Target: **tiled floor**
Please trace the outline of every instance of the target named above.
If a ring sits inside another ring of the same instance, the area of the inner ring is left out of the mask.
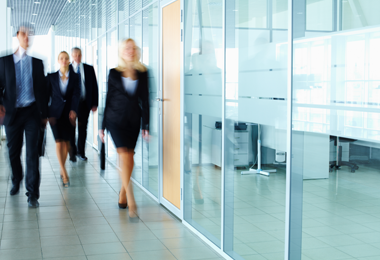
[[[368,260],[380,259],[380,161],[359,162],[359,170],[352,174],[347,166],[331,172],[328,179],[304,180],[303,184],[302,227],[302,260],[308,260],[353,259]],[[235,259],[272,260],[284,260],[285,232],[285,199],[286,193],[285,168],[271,165],[277,169],[277,173],[272,173],[269,177],[255,174],[249,175],[241,175],[239,170],[231,171],[228,185],[233,187],[227,195],[225,199],[229,201],[233,212],[233,221],[225,220],[233,234],[233,252]],[[192,191],[192,219],[199,228],[214,237],[220,240],[221,218],[220,180],[221,176],[220,168],[208,165],[202,167],[202,174],[197,178],[197,167],[193,168],[191,177],[184,180],[190,183],[189,187],[194,187]],[[200,195],[198,189],[192,185],[198,182],[204,198],[204,203],[196,203],[195,197]]]
[[[121,210],[117,208],[118,192],[120,185],[117,169],[107,164],[105,172],[100,172],[98,158],[92,148],[87,149],[88,162],[67,163],[72,187],[66,189],[62,189],[59,174],[59,168],[55,153],[55,146],[49,130],[47,146],[47,156],[41,159],[41,175],[42,173],[40,207],[36,209],[31,209],[27,206],[24,186],[18,196],[8,196],[11,185],[9,176],[10,170],[8,163],[6,146],[0,149],[0,260],[17,259],[35,260],[40,259],[91,260],[166,259],[223,259],[191,232],[177,219],[138,188],[135,188],[135,194],[138,205],[139,219],[135,220],[129,219],[127,210]]]

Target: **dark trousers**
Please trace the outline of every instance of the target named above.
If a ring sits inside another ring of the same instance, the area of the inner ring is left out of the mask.
[[[38,145],[41,123],[36,105],[32,105],[31,107],[24,108],[17,111],[13,122],[5,128],[7,137],[10,162],[12,170],[12,183],[16,185],[22,181],[23,175],[21,160],[21,155],[23,144],[23,137],[25,132],[26,143],[26,165],[25,186],[27,191],[26,196],[35,196],[38,200],[40,193],[39,194],[40,179],[39,164]]]
[[[88,119],[90,111],[88,108],[86,101],[81,101],[79,105],[78,114],[78,137],[77,146],[76,143],[75,128],[73,128],[73,131],[71,135],[70,142],[71,149],[70,150],[70,157],[74,156],[78,154],[85,156],[85,146],[87,135],[87,131]]]

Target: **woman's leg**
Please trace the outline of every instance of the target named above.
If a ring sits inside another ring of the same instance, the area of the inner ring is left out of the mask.
[[[56,141],[56,151],[57,157],[60,167],[60,173],[62,177],[65,172],[65,168],[63,160],[63,142],[59,141]]]
[[[132,173],[134,165],[134,163],[133,158],[134,154],[133,150],[124,148],[118,148],[117,151],[120,157],[120,164],[121,168],[120,175],[122,182],[122,187],[120,192],[119,203],[125,203],[124,199],[126,194],[130,213],[129,211],[129,213],[131,217],[136,215],[136,203],[134,197],[132,183],[130,180]]]

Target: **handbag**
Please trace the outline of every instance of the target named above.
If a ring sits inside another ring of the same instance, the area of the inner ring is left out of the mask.
[[[100,154],[100,166],[101,170],[105,170],[105,145],[102,141],[101,145]]]

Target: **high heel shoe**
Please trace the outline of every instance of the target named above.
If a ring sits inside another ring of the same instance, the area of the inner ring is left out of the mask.
[[[69,177],[65,178],[62,176],[61,175],[62,179],[61,177],[62,181],[62,183],[64,188],[68,188],[70,185]],[[65,181],[66,179],[66,183]]]
[[[128,207],[128,203],[118,203],[118,207],[121,209],[126,209]],[[119,198],[120,196],[120,191],[119,193]]]

